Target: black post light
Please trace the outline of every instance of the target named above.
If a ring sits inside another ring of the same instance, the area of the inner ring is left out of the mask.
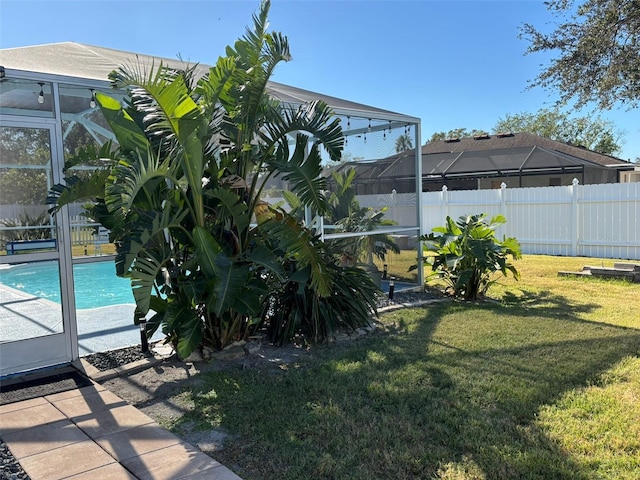
[[[382,279],[386,280],[388,277],[388,265],[386,264],[384,264],[383,267]]]
[[[390,277],[389,284],[388,300],[393,301],[394,297],[395,284],[394,277]]]
[[[140,312],[136,310],[135,315],[139,325],[141,342],[141,349],[142,353],[148,353],[149,349],[148,341],[146,331],[146,319],[144,315]]]

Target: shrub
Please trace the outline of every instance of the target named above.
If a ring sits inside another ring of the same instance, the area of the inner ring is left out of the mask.
[[[468,300],[476,300],[484,295],[494,281],[490,279],[495,272],[500,271],[505,277],[510,270],[516,280],[520,276],[514,265],[508,261],[510,255],[514,260],[521,258],[520,246],[515,238],[506,238],[501,241],[496,238],[495,229],[507,220],[501,215],[495,216],[487,223],[484,219],[486,215],[461,216],[456,223],[448,215],[445,226],[434,228],[432,233],[421,237],[427,253],[426,263],[432,266],[432,274],[428,276],[427,281],[438,279],[445,281],[447,291],[457,298]]]

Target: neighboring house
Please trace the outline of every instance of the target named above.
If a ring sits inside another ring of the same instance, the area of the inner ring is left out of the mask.
[[[592,184],[640,181],[640,167],[620,159],[576,146],[527,133],[506,133],[493,135],[483,135],[470,138],[456,138],[428,143],[422,146],[422,191],[440,191],[444,185],[450,190],[469,190],[499,188],[503,182],[509,187],[529,187],[570,185],[575,177],[582,184]],[[356,168],[358,173],[355,181],[357,194],[401,193],[416,192],[415,152],[411,150],[372,162],[343,164],[337,169]]]

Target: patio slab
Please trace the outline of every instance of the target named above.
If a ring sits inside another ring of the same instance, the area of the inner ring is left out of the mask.
[[[111,392],[96,384],[92,386],[0,406],[0,435],[31,480],[198,480],[241,480],[241,478],[212,458],[162,428],[149,417]]]

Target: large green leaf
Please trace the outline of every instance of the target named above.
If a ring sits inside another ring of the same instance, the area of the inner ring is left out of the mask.
[[[127,212],[131,210],[141,191],[146,200],[151,198],[152,192],[159,184],[158,180],[176,181],[171,176],[167,165],[163,163],[161,158],[150,150],[136,152],[131,160],[122,159],[113,170],[105,187],[105,202],[110,211],[117,215],[126,216]],[[161,206],[157,204],[151,208],[157,208]]]
[[[317,237],[313,235],[288,214],[281,212],[279,216],[273,216],[261,223],[259,227],[269,236],[271,242],[278,245],[281,251],[285,252],[299,264],[299,270],[309,265],[311,269],[311,285],[320,296],[327,296],[331,294],[331,287],[332,279],[331,272],[325,268],[325,263],[331,259],[322,249]]]
[[[134,298],[136,302],[137,310],[143,314],[147,314],[149,310],[151,293],[155,280],[162,267],[162,263],[152,258],[139,258],[136,263],[135,267],[131,273],[131,285]]]
[[[203,336],[202,320],[198,316],[194,308],[190,305],[175,301],[170,303],[165,316],[167,325],[171,331],[178,335],[178,340],[177,351],[180,358],[187,358],[201,343]]]
[[[247,290],[251,277],[251,270],[249,265],[234,263],[231,258],[220,252],[216,257],[214,263],[215,275],[215,279],[212,285],[212,290],[207,303],[208,307],[214,311],[216,315],[221,315],[223,311],[234,307],[236,303],[240,304],[251,304],[250,294],[254,293]]]
[[[334,114],[330,107],[321,100],[306,103],[296,108],[290,108],[271,109],[269,119],[270,121],[260,133],[261,137],[267,146],[287,142],[287,137],[295,132],[306,132],[314,137],[314,145],[322,145],[328,153],[331,160],[340,161],[344,144],[344,138],[339,119],[335,118]]]
[[[290,162],[280,165],[280,169],[283,174],[282,179],[291,183],[291,190],[299,196],[303,203],[311,207],[313,210],[322,214],[327,210],[328,204],[324,192],[326,189],[326,179],[321,176],[322,170],[320,154],[316,145],[313,145],[305,159],[305,152],[307,149],[307,136],[299,134],[297,137],[296,148]]]
[[[225,220],[229,219],[231,225],[235,225],[239,233],[243,232],[250,226],[251,218],[248,212],[248,205],[234,192],[225,188],[219,188],[211,191],[208,195],[219,200],[219,207],[215,213],[221,223],[225,223]]]
[[[256,266],[264,269],[274,275],[280,281],[285,281],[285,271],[282,263],[282,259],[272,250],[262,243],[258,243],[258,246],[250,251],[247,256],[247,259]]]
[[[102,93],[96,92],[95,97],[105,117],[122,148],[131,151],[146,151],[151,147],[144,133],[138,126],[130,115],[125,111],[117,100]]]
[[[217,240],[204,228],[198,226],[194,228],[192,235],[196,249],[196,255],[199,267],[202,269],[207,279],[214,279],[216,275],[216,266],[215,266],[217,255],[221,252],[221,248]]]

